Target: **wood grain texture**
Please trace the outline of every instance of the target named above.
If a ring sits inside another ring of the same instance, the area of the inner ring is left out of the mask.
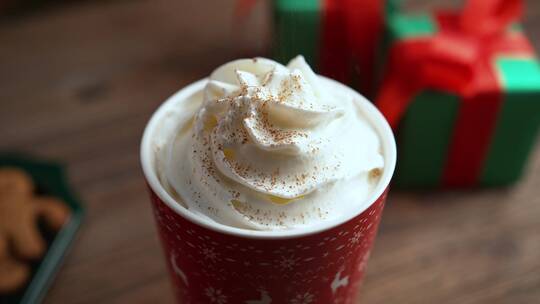
[[[48,10],[25,17],[0,22],[0,150],[14,150],[63,161],[68,165],[71,182],[87,205],[88,216],[76,241],[44,303],[170,303],[173,299],[138,160],[138,146],[145,123],[159,104],[179,88],[206,75],[219,64],[240,56],[264,54],[268,41],[268,15],[262,4],[246,23],[232,23],[232,0],[185,1],[175,0],[85,1]],[[441,304],[498,303],[537,303],[540,296],[540,151],[535,150],[525,180],[511,188],[470,192],[422,193],[394,192],[390,195],[359,303],[437,303]],[[525,27],[536,47],[540,47],[540,2],[529,0]],[[456,1],[417,1],[411,2],[412,10]]]

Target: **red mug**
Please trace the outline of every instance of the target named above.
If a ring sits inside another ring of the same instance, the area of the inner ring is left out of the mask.
[[[385,119],[372,104],[352,89],[340,84],[344,90],[349,90],[361,105],[362,110],[380,136],[386,165],[379,182],[366,203],[348,217],[326,222],[314,228],[267,231],[255,231],[226,226],[195,215],[175,201],[161,184],[155,169],[155,152],[153,148],[154,132],[164,131],[160,124],[167,112],[184,99],[202,90],[208,80],[203,79],[181,90],[164,103],[155,113],[145,129],[141,146],[141,158],[143,170],[148,184],[155,217],[174,289],[178,303],[193,304],[278,304],[282,303],[305,304],[353,303],[363,276],[380,220],[396,159],[395,141],[391,130]],[[322,76],[323,81],[335,82]]]

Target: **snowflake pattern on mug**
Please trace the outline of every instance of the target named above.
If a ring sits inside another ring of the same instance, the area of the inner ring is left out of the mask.
[[[352,246],[359,244],[361,240],[364,235],[362,231],[357,231],[355,232],[354,232],[352,237],[351,237],[349,241],[349,245]]]
[[[298,264],[299,260],[299,258],[295,258],[292,254],[291,256],[283,256],[279,259],[277,263],[282,270],[291,270]]]
[[[228,297],[223,294],[221,289],[214,289],[213,287],[209,287],[205,289],[205,294],[210,302],[210,303],[221,304],[226,304],[227,302],[227,298]]]
[[[220,260],[219,255],[213,247],[208,247],[204,245],[201,245],[200,248],[200,253],[204,258],[207,261],[209,261],[213,263],[217,262]]]

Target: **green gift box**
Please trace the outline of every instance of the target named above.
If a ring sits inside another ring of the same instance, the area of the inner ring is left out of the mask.
[[[365,94],[371,93],[373,78],[373,59],[382,32],[383,0],[275,0],[273,4],[275,25],[274,30],[274,56],[277,61],[284,63],[298,55],[303,55],[307,61],[318,73],[357,87]]]
[[[518,180],[526,167],[526,161],[535,144],[540,123],[540,65],[519,25],[513,23],[519,16],[520,1],[504,2],[480,0],[468,1],[464,11],[442,11],[429,14],[409,15],[392,9],[387,18],[385,39],[386,67],[376,104],[397,131],[398,149],[398,163],[394,183],[403,187],[466,187],[507,185]],[[500,12],[508,12],[505,19],[488,13],[495,11],[496,4]],[[495,28],[481,28],[487,24],[497,24]]]

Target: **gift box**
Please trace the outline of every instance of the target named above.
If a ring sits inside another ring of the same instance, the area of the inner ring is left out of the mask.
[[[460,11],[443,10],[421,15],[408,15],[397,10],[390,11],[386,24],[386,68],[376,103],[397,133],[398,147],[398,167],[394,181],[397,185],[409,187],[463,187],[507,185],[518,180],[526,167],[526,161],[535,143],[540,122],[540,65],[529,42],[517,22],[523,9],[523,2],[514,0],[469,0]]]
[[[275,59],[280,62],[287,62],[299,54],[303,54],[307,61],[318,73],[351,85],[357,88],[365,95],[371,95],[373,86],[373,64],[376,50],[382,31],[382,21],[384,1],[378,0],[273,0],[275,25],[274,32],[274,51]]]

